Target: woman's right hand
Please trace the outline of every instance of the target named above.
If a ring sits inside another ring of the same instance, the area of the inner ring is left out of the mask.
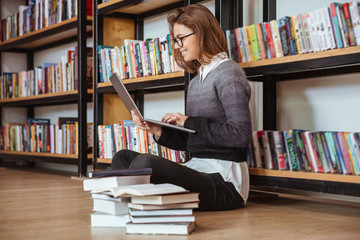
[[[149,132],[154,135],[158,139],[160,138],[162,131],[162,130],[161,126],[158,126],[151,123],[149,123],[145,121],[141,121],[139,117],[135,112],[133,109],[131,112],[132,120],[133,118],[133,123],[137,125],[139,128]]]

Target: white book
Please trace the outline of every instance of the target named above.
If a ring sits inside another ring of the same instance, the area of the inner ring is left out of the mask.
[[[352,1],[354,2],[349,3],[349,8],[351,19],[353,26],[356,43],[359,47],[360,45],[360,3],[356,1]]]
[[[162,223],[152,224],[154,223],[146,224],[138,224],[128,223],[126,226],[126,233],[129,234],[158,234],[179,235],[187,235],[192,232],[195,228],[195,223],[193,222],[185,222],[183,223]]]
[[[316,162],[314,150],[313,150],[310,137],[311,132],[310,131],[306,131],[304,132],[306,140],[308,147],[306,150],[306,151],[308,150],[309,151],[309,155],[310,157],[309,161],[311,161],[314,168],[314,172],[319,172],[317,163]]]
[[[131,197],[121,197],[115,198],[111,196],[104,194],[96,193],[92,193],[91,196],[92,199],[99,199],[106,200],[117,201],[129,203],[131,199],[129,198]]]
[[[327,40],[328,46],[331,50],[332,49],[336,48],[336,43],[335,36],[333,32],[333,30],[330,13],[330,9],[329,7],[325,7],[321,9],[323,14],[322,16],[324,20],[325,26],[325,32]]]
[[[125,196],[131,195],[132,196],[143,196],[156,195],[176,193],[186,192],[188,191],[179,186],[167,183],[163,184],[142,184],[138,183],[137,185],[132,185],[113,187],[107,187],[109,188],[104,187],[103,189],[98,188],[98,190],[94,190],[90,193],[101,193],[110,195],[114,197]],[[148,174],[148,178],[150,181],[150,177]],[[138,177],[142,177],[140,176],[135,176]]]
[[[174,209],[156,210],[137,210],[129,209],[129,214],[132,216],[166,216],[181,215],[179,216],[187,215],[191,215],[193,214],[193,210],[191,209]]]
[[[151,205],[149,204],[137,204],[129,202],[128,205],[128,207],[132,209],[143,210],[156,210],[175,209],[189,209],[198,208],[198,206],[199,202],[177,203],[175,204]]]
[[[301,54],[306,53],[308,52],[307,47],[305,43],[305,36],[304,29],[302,21],[302,14],[298,14],[293,16],[292,17],[294,27],[294,31],[296,35],[296,37],[299,47],[299,53]]]
[[[115,215],[108,214],[97,212],[90,214],[91,218],[91,226],[94,227],[126,227],[126,224],[131,221],[130,220],[128,214],[120,215],[117,216]]]
[[[150,175],[138,175],[136,176],[122,176],[106,177],[90,179],[84,179],[83,182],[83,187],[84,191],[90,191],[99,189],[100,190],[107,189],[112,187],[116,187],[120,186],[124,187],[141,186],[139,185],[134,185],[137,184],[149,184],[150,182]],[[100,191],[96,192],[94,193],[99,193],[102,191],[98,192]],[[115,188],[115,190],[119,190]],[[113,196],[116,197],[118,196]]]
[[[173,194],[162,195],[150,196],[144,196],[136,197],[136,196],[131,198],[131,202],[137,204],[149,204],[158,205],[167,204],[180,203],[191,202],[195,202],[199,201],[199,193],[191,193],[187,192],[189,193]]]
[[[105,213],[113,215],[122,215],[127,214],[129,210],[126,201],[117,201],[107,200],[95,198],[93,200],[93,211]]]
[[[195,222],[195,216],[191,215],[177,216],[153,216],[139,217],[131,216],[130,214],[130,219],[132,223],[165,223],[184,222]]]
[[[278,29],[278,25],[276,20],[272,20],[271,22],[270,20],[270,26],[273,39],[275,51],[276,53],[276,57],[283,57],[283,53],[281,43],[280,37]]]
[[[312,12],[310,12],[306,14],[306,20],[310,30],[310,34],[311,44],[314,52],[319,52],[320,50],[318,37],[316,29],[316,25],[314,17],[314,13]]]

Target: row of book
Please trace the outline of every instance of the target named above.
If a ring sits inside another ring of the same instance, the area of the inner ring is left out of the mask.
[[[28,5],[20,5],[18,12],[5,18],[1,20],[1,34],[0,41],[5,41],[15,37],[22,36],[28,33],[39,30],[52,25],[71,18],[77,16],[78,8],[78,0],[28,0]],[[87,0],[87,15],[90,16],[92,15],[92,0]]]
[[[57,63],[50,63],[46,62],[32,70],[17,72],[4,72],[0,79],[0,99],[6,99],[32,96],[47,93],[54,93],[70,91],[78,89],[78,55],[77,46],[74,50],[67,50],[66,55],[61,57],[61,61]],[[87,87],[91,89],[92,83],[92,48],[87,48]]]
[[[0,128],[0,146],[1,150],[11,151],[34,152],[44,152],[60,154],[78,154],[78,118],[59,118],[56,124],[50,124],[50,119],[33,118],[29,118],[26,124],[7,123]],[[88,124],[88,147],[91,148],[92,144],[91,138],[92,130],[92,124]]]
[[[131,234],[167,234],[186,235],[195,229],[195,217],[193,214],[193,209],[198,208],[199,200],[199,193],[191,193],[181,187],[171,184],[166,183],[162,184],[151,184],[150,179],[152,172],[152,168],[146,168],[142,169],[130,169],[99,171],[89,173],[90,178],[84,179],[83,184],[84,191],[90,192],[93,203],[93,207],[91,215],[91,227],[122,227],[126,228],[126,233]]]
[[[109,82],[109,79],[113,73],[116,73],[123,79],[142,77],[174,72],[179,70],[175,63],[172,50],[172,42],[169,34],[165,37],[150,39],[145,40],[147,41],[132,40],[128,39],[124,40],[124,45],[112,47],[102,46],[98,46],[100,78],[100,82]]]
[[[248,153],[249,166],[253,167],[280,170],[303,171],[321,173],[332,173],[360,175],[360,133],[350,132],[335,132],[309,131],[297,129],[293,129],[288,131],[254,131]]]
[[[185,153],[181,151],[177,151],[172,149],[167,148],[156,143],[154,139],[152,134],[141,129],[130,120],[123,120],[119,123],[116,123],[112,125],[98,125],[98,135],[99,157],[104,158],[112,158],[115,154],[117,152],[123,149],[127,149],[135,151],[141,153],[145,153],[150,154],[168,159],[175,162],[185,162]]]
[[[360,3],[357,1],[346,3],[331,3],[330,7],[326,7],[310,12],[303,14],[297,14],[293,16],[286,16],[279,19],[225,31],[228,44],[228,51],[230,58],[238,62],[247,62],[265,59],[276,58],[291,55],[301,54],[351,46],[360,45]]]

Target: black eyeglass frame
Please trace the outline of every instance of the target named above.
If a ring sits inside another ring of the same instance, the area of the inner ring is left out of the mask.
[[[187,35],[180,37],[175,38],[173,39],[174,45],[176,44],[180,47],[184,46],[183,45],[183,39],[187,37],[195,34],[195,32],[194,32],[192,33],[191,33]],[[180,43],[182,44],[179,44],[178,40],[180,40]]]

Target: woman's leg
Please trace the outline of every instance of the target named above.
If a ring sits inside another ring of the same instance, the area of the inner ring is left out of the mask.
[[[171,183],[182,187],[192,192],[199,192],[200,203],[199,206],[200,210],[225,210],[234,209],[242,206],[244,201],[231,183],[226,183],[222,178],[220,174],[208,174],[200,172],[179,164],[160,157],[147,154],[140,154],[133,159],[129,167],[134,169],[139,168],[152,168],[153,174],[152,172],[151,182],[156,184],[163,183]]]
[[[128,169],[132,160],[140,154],[140,153],[130,150],[125,149],[117,152],[114,156],[112,160],[111,167],[111,169]]]

